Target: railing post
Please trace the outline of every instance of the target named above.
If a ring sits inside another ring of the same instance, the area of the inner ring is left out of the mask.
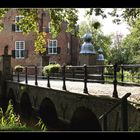
[[[124,69],[122,64],[121,69],[121,80],[123,86],[124,84],[123,85],[124,80]]]
[[[13,68],[11,68],[11,81],[13,81]]]
[[[114,66],[114,81],[113,82],[114,86],[113,97],[118,98],[117,85],[117,66],[118,68],[117,62]]]
[[[101,69],[101,78],[103,85],[104,83],[104,66],[102,66]]]
[[[63,85],[62,89],[65,90],[66,90],[65,77],[65,66],[66,68],[65,63],[62,67],[62,75]]]
[[[50,77],[48,73],[47,78],[47,87],[51,88],[50,87]]]
[[[19,77],[19,71],[17,71],[17,82],[20,82]]]
[[[128,131],[128,111],[127,104],[128,106],[127,99],[128,98],[123,98],[125,99],[122,99],[121,109],[122,123],[122,130],[124,131]]]
[[[88,94],[87,83],[87,66],[88,65],[84,64],[84,88],[83,92]]]
[[[28,84],[27,73],[27,67],[25,67],[25,83]]]
[[[72,68],[72,78],[75,78],[75,70],[76,69]]]
[[[38,85],[37,78],[37,66],[35,66],[35,85]]]
[[[107,131],[107,115],[105,115],[103,119],[103,131]]]

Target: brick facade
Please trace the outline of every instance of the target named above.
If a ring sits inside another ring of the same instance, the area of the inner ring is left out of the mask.
[[[12,54],[12,50],[15,50],[15,42],[18,41],[25,41],[25,50],[28,50],[28,56],[24,58],[20,59],[12,58],[12,62],[11,60],[12,67],[19,64],[22,65],[35,65],[40,66],[45,65],[45,64],[42,60],[46,61],[49,57],[49,60],[46,64],[53,61],[62,65],[63,63],[71,65],[76,65],[78,64],[79,48],[79,39],[68,32],[66,32],[66,23],[64,22],[61,27],[61,31],[56,39],[57,41],[57,47],[61,48],[60,49],[60,52],[56,54],[47,54],[46,52],[46,56],[43,57],[40,55],[35,54],[34,49],[34,43],[35,37],[34,33],[26,34],[21,33],[23,32],[18,32],[12,31],[12,24],[16,23],[15,22],[15,16],[19,15],[17,10],[13,8],[5,15],[5,16],[2,21],[4,25],[4,29],[0,32],[0,43],[1,47],[0,51],[0,55],[3,54],[4,48],[7,44],[9,46],[8,50],[8,54]],[[42,13],[39,15],[44,17],[42,21],[40,21],[41,28],[39,29],[45,31],[48,27],[48,26],[50,19],[48,13],[43,14],[42,16]],[[48,48],[48,41],[49,39],[52,40],[51,33],[47,33],[46,37],[47,45],[46,43],[46,48]]]

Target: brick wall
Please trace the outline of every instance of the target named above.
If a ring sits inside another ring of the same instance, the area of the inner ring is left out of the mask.
[[[7,44],[9,47],[8,53],[11,54],[12,50],[16,49],[15,48],[15,41],[25,41],[25,49],[28,49],[28,58],[24,59],[13,59],[12,57],[12,63],[11,63],[13,67],[16,65],[20,64],[21,65],[36,65],[34,64],[41,65],[39,64],[40,62],[40,57],[34,53],[34,40],[35,38],[34,33],[31,33],[27,35],[25,34],[19,33],[21,32],[16,32],[12,31],[12,24],[14,24],[15,20],[15,16],[18,15],[18,14],[15,9],[11,9],[13,10],[10,10],[6,15],[4,19],[3,17],[4,29],[1,33],[0,31],[0,45],[1,43],[0,55],[4,54],[3,53],[4,48]]]

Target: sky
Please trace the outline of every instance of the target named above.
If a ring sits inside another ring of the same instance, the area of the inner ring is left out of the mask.
[[[120,25],[113,24],[112,21],[113,18],[110,16],[107,17],[109,18],[102,19],[102,17],[92,16],[92,18],[96,20],[101,22],[102,26],[101,29],[105,35],[110,35],[108,34],[115,33],[121,34],[125,37],[128,33],[129,35],[129,29],[128,31],[129,26],[125,23],[124,23]],[[79,19],[78,24],[82,22],[83,20],[84,22],[86,18],[84,16],[84,12],[85,8],[79,8]],[[107,11],[111,10],[111,8],[108,8]]]

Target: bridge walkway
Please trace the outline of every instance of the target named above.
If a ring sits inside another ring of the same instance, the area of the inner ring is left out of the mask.
[[[104,83],[106,84],[98,83],[94,83],[88,82],[87,84],[88,94],[92,95],[101,96],[108,96],[112,97],[114,88],[113,85],[114,84],[110,84]],[[129,101],[138,102],[140,101],[140,86],[125,86],[117,85],[118,97],[120,98],[126,94],[127,93],[131,93],[131,96],[129,97],[128,98]],[[83,92],[84,86],[84,82],[80,81],[70,81],[66,80],[66,90],[69,92],[73,92],[79,94],[86,94],[84,93]],[[63,82],[62,80],[50,79],[50,85],[52,89],[62,90]],[[38,81],[38,87],[46,87],[47,89],[47,79],[38,78],[37,83]],[[28,78],[28,85],[35,85],[35,81],[34,78],[30,78],[32,77]],[[24,77],[20,77],[20,83],[25,84],[25,79]],[[13,77],[13,81],[17,82],[17,77]]]

